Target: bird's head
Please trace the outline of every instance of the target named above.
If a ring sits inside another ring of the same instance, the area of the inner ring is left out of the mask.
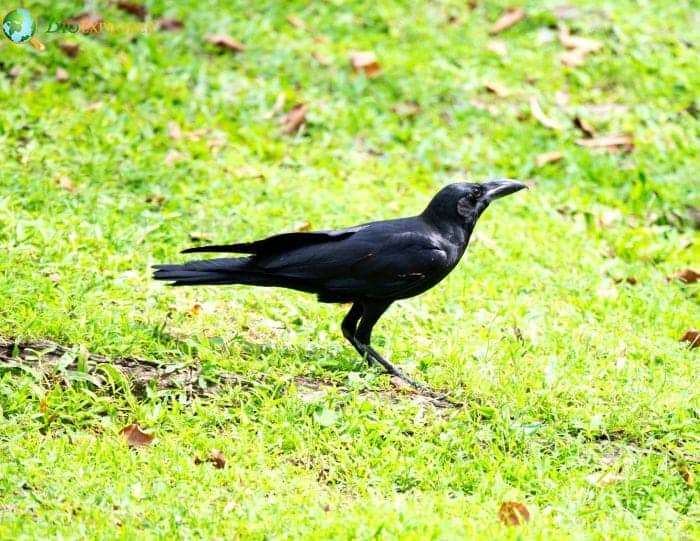
[[[484,183],[456,183],[446,186],[439,191],[431,201],[425,210],[423,216],[438,224],[442,223],[461,224],[470,229],[473,227],[479,217],[492,201],[513,193],[527,187],[524,183],[508,179],[495,179]]]

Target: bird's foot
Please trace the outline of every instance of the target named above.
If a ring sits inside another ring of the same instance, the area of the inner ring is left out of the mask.
[[[360,344],[363,354],[370,363],[374,362],[382,366],[388,374],[395,376],[417,390],[423,392],[433,392],[431,390],[422,384],[415,381],[408,376],[399,368],[384,358],[373,348],[369,345]]]

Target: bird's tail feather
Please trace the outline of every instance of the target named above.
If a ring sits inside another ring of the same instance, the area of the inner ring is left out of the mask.
[[[223,258],[207,260],[193,261],[182,264],[161,264],[152,266],[156,270],[152,277],[157,280],[169,280],[173,286],[190,285],[218,285],[227,284],[274,285],[274,277],[255,269],[250,262],[250,257],[242,258]]]

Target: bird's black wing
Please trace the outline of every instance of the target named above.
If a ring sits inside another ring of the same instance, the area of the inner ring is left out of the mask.
[[[213,252],[223,252],[253,254],[262,256],[282,252],[290,251],[308,246],[342,240],[350,237],[362,228],[361,226],[351,228],[311,232],[296,232],[280,234],[256,241],[245,243],[240,243],[225,245],[212,245],[195,247],[184,250],[180,253]]]
[[[411,296],[431,287],[448,273],[453,264],[445,251],[430,237],[419,233],[394,229],[388,231],[379,224],[369,224],[368,228],[338,242],[327,242],[267,256],[255,257],[255,265],[266,272],[311,284],[322,300],[327,299],[333,302],[343,302],[347,299],[360,298],[395,299]]]

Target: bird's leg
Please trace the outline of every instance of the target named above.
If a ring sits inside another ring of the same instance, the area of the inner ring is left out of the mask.
[[[391,303],[367,304],[362,305],[359,311],[362,317],[356,330],[353,337],[346,336],[361,355],[371,361],[378,363],[390,374],[398,377],[408,383],[413,387],[419,390],[426,391],[426,387],[416,382],[403,373],[399,368],[387,360],[370,345],[372,328]],[[344,330],[345,335],[345,324],[353,313],[353,309],[359,304],[355,303],[343,322]]]

